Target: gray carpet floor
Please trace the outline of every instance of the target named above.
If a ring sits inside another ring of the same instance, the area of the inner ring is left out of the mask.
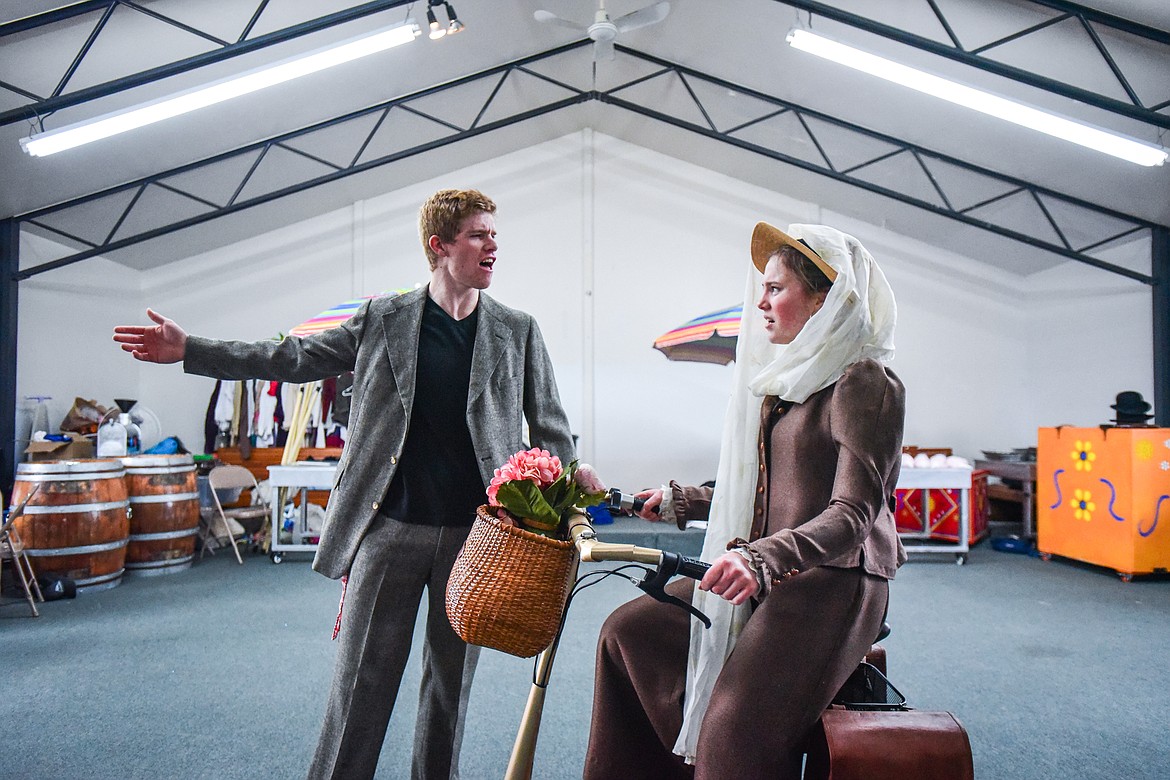
[[[247,557],[243,566],[222,552],[172,576],[126,578],[117,588],[41,605],[42,617],[31,619],[26,603],[7,595],[0,606],[0,716],[3,720],[0,777],[10,780],[91,780],[141,778],[303,778],[315,741],[336,646],[329,640],[341,586],[311,571],[306,556],[289,555],[279,566],[260,556]],[[1170,579],[1158,576],[1124,583],[1112,572],[1081,564],[993,551],[984,543],[959,567],[951,556],[919,556],[903,567],[892,587],[889,677],[915,708],[952,711],[969,731],[978,778],[1170,778],[1170,720],[1165,707],[1170,688]],[[611,609],[639,593],[628,583],[612,577],[575,600],[548,692],[534,773],[535,778],[579,778],[590,717],[593,654],[598,628]],[[533,662],[485,650],[477,675],[461,763],[464,778],[502,778],[531,678]],[[415,653],[384,745],[378,778],[407,778],[419,672]],[[697,532],[647,539],[641,543],[695,547]]]

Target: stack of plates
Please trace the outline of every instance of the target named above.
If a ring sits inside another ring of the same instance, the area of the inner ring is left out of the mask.
[[[1027,447],[1025,448],[1016,448],[1008,452],[982,451],[986,459],[994,461],[1021,462],[1035,462],[1036,458],[1036,447]]]

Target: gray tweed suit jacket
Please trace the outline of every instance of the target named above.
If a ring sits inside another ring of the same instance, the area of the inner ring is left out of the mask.
[[[370,300],[343,326],[307,337],[257,342],[221,341],[190,336],[183,365],[185,372],[221,379],[260,379],[304,383],[351,371],[355,372],[348,435],[327,509],[313,568],[334,579],[345,575],[394,475],[416,401],[415,386],[419,332],[427,291],[425,287],[401,295]],[[525,446],[523,424],[528,422],[531,445],[546,448],[567,463],[575,454],[567,417],[561,405],[550,359],[535,320],[526,313],[506,307],[481,292],[467,408],[467,420],[485,488],[497,467]]]

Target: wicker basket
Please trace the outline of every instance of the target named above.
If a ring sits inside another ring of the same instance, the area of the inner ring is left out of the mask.
[[[452,627],[464,641],[522,657],[534,656],[550,645],[557,631],[570,587],[575,550],[571,542],[552,539],[501,523],[490,507],[480,505],[471,531],[452,568],[446,591],[446,610]]]

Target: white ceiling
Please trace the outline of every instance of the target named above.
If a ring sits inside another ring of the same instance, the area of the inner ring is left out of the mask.
[[[785,46],[784,35],[798,20],[808,25],[808,14],[771,0],[674,0],[666,21],[622,35],[619,43],[734,84],[813,109],[949,156],[1142,219],[1170,226],[1170,165],[1146,169],[1072,146],[815,59]],[[571,30],[535,22],[536,7],[588,24],[594,0],[453,0],[466,32],[434,43],[427,39],[254,95],[48,158],[28,158],[17,142],[30,131],[24,123],[0,127],[0,216],[18,215],[108,188],[574,41],[580,37]],[[592,103],[480,136],[280,201],[121,250],[111,258],[141,268],[181,258],[443,172],[565,134],[586,126],[891,229],[1025,275],[1064,261],[1058,256],[611,106]],[[1163,130],[937,57],[815,16],[811,26],[840,40],[1138,138],[1170,145]],[[70,88],[98,83],[210,48],[206,43],[122,8],[122,27],[87,55]],[[60,112],[44,121],[52,128],[168,94],[406,17],[401,8]],[[0,44],[0,80],[48,89],[75,55],[93,22],[77,20]],[[1067,38],[1084,32],[1061,26],[1019,48],[1004,47],[1012,65],[1120,94],[1102,63],[1074,63]],[[1008,0],[936,0],[967,47],[1001,36],[1035,12]],[[144,6],[234,40],[257,4],[238,0],[145,0]],[[1170,99],[1170,73],[1164,55],[1125,39],[1111,42],[1120,63],[1148,104]],[[828,5],[872,17],[917,34],[945,40],[925,0],[839,0]],[[271,0],[254,34],[270,31],[356,4],[342,0]],[[1162,0],[1093,0],[1082,4],[1164,30],[1170,30],[1170,4]],[[592,76],[588,53],[584,50],[557,60],[557,78],[587,88]],[[51,0],[10,0],[0,5],[0,23],[63,5]],[[620,82],[631,66],[619,59],[598,64],[597,83],[603,88]],[[606,4],[614,18],[648,4],[650,0],[611,0]],[[0,112],[21,104],[12,95],[0,95]],[[410,15],[422,22],[426,6],[416,3]],[[446,111],[477,110],[478,106],[451,105]]]

